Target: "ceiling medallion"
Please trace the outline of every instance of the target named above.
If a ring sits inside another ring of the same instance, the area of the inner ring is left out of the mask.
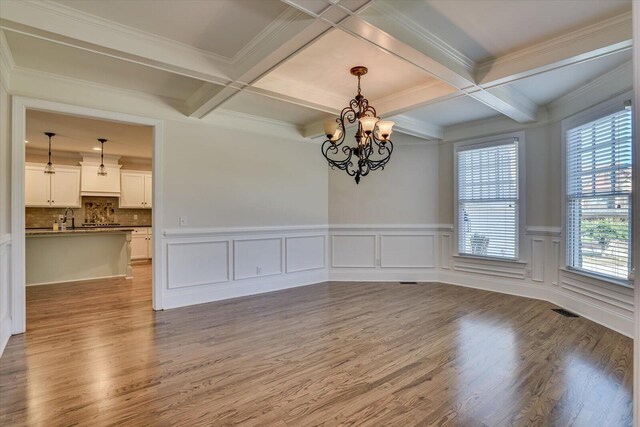
[[[390,139],[394,122],[381,120],[377,116],[375,109],[361,93],[360,81],[362,76],[369,70],[363,66],[357,66],[350,69],[351,74],[358,77],[357,94],[342,111],[338,118],[326,122],[324,128],[327,139],[322,145],[322,152],[331,167],[346,171],[349,176],[354,176],[358,185],[362,176],[366,176],[371,170],[383,169],[389,160],[393,150],[393,145]],[[357,120],[357,129],[355,134],[356,146],[352,147],[343,144],[346,136],[346,123],[354,124]],[[353,163],[357,160],[357,165]]]

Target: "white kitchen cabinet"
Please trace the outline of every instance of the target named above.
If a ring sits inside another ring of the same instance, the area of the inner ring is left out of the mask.
[[[152,258],[152,229],[149,227],[142,227],[138,228],[135,228],[132,233],[131,250],[131,259],[134,260],[148,259]]]
[[[80,207],[80,168],[71,166],[61,166],[55,165],[55,174],[44,174],[45,164],[27,164],[25,167],[25,205],[29,207]]]
[[[46,207],[50,206],[51,192],[51,183],[50,174],[45,174],[44,169],[45,165],[41,165],[26,165],[25,170],[25,205],[32,207],[42,206]]]
[[[120,201],[119,208],[152,208],[152,176],[151,172],[137,171],[121,171],[121,178]]]
[[[144,203],[146,208],[152,208],[153,185],[152,184],[152,175],[153,174],[149,173],[144,175],[144,194],[145,192]]]
[[[149,228],[147,230],[148,234],[147,239],[147,257],[150,259],[154,258],[153,257],[153,239],[152,230],[153,229]]]
[[[64,168],[60,167],[56,169],[56,173],[51,175],[51,206],[60,207],[81,207],[80,194],[80,169],[76,168]]]
[[[105,196],[118,197],[120,194],[120,165],[112,164],[105,164],[107,175],[97,175],[99,164],[97,163],[81,162],[81,170],[82,174],[81,187],[81,191],[82,195]]]

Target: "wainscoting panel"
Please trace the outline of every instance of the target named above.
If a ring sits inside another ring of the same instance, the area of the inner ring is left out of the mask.
[[[312,225],[310,226],[225,228],[209,229],[177,229],[165,230],[163,234],[163,255],[167,261],[163,277],[162,306],[167,309],[257,294],[328,281],[328,271],[326,267],[328,230],[327,225]]]
[[[376,234],[332,234],[331,264],[333,268],[376,268]]]
[[[633,289],[619,285],[607,283],[597,279],[588,277],[578,273],[562,270],[560,274],[561,290],[574,294],[573,296],[593,304],[599,305],[608,310],[613,311],[623,316],[633,319],[634,308]]]
[[[451,234],[442,233],[440,237],[440,269],[450,270],[451,261],[451,241],[452,239]]]
[[[283,240],[281,237],[273,238],[268,238],[239,239],[234,240],[234,279],[237,280],[267,276],[278,275],[283,273]]]
[[[545,262],[545,238],[531,238],[531,279],[536,282],[544,282]]]
[[[380,239],[380,257],[381,261],[380,266],[383,268],[431,268],[435,267],[435,235],[431,234],[412,235],[396,234],[381,234]]]
[[[526,275],[526,263],[518,261],[509,261],[478,258],[463,256],[453,256],[454,271],[465,272],[517,279],[525,279]]]
[[[286,272],[288,273],[312,270],[326,267],[326,248],[324,235],[318,235],[316,236],[302,236],[288,237],[285,239],[286,253]]]
[[[169,289],[203,285],[229,281],[229,241],[206,241],[204,242],[176,242],[167,244],[167,257],[168,279],[167,284]]]

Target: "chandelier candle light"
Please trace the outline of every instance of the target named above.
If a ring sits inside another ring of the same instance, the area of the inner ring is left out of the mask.
[[[389,160],[393,150],[393,145],[390,139],[394,122],[381,120],[377,116],[375,109],[361,93],[360,81],[362,76],[369,70],[363,66],[357,66],[350,69],[351,74],[358,77],[358,87],[357,94],[342,111],[338,118],[326,122],[324,128],[327,139],[322,145],[322,152],[331,167],[346,171],[349,176],[353,176],[358,185],[362,176],[366,176],[371,170],[383,169]],[[345,123],[353,124],[357,122],[357,129],[355,134],[356,146],[352,147],[343,144],[345,139],[346,129]],[[357,158],[357,165],[353,164]]]
[[[49,141],[48,146],[48,162],[46,166],[45,165],[44,173],[47,174],[55,174],[55,170],[53,165],[51,161],[51,141],[52,137],[56,135],[55,133],[51,132],[45,132],[44,134],[48,137]]]
[[[101,176],[106,176],[107,174],[107,170],[105,166],[104,165],[104,143],[108,140],[103,138],[98,138],[98,140],[101,144],[101,163],[98,169],[97,174]]]

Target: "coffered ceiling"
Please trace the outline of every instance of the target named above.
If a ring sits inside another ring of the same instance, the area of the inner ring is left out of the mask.
[[[0,3],[0,46],[11,73],[35,73],[60,76],[161,98],[180,113],[198,119],[231,112],[294,124],[306,138],[320,136],[322,121],[339,111],[355,95],[357,79],[349,74],[350,67],[363,64],[370,69],[361,82],[363,91],[382,116],[396,120],[398,131],[432,140],[441,139],[445,128],[469,121],[504,116],[521,123],[534,122],[545,108],[582,85],[610,78],[623,79],[631,86],[630,53],[632,32],[630,0],[516,0],[165,0],[161,2],[150,0],[85,0],[33,1],[5,0]]]

